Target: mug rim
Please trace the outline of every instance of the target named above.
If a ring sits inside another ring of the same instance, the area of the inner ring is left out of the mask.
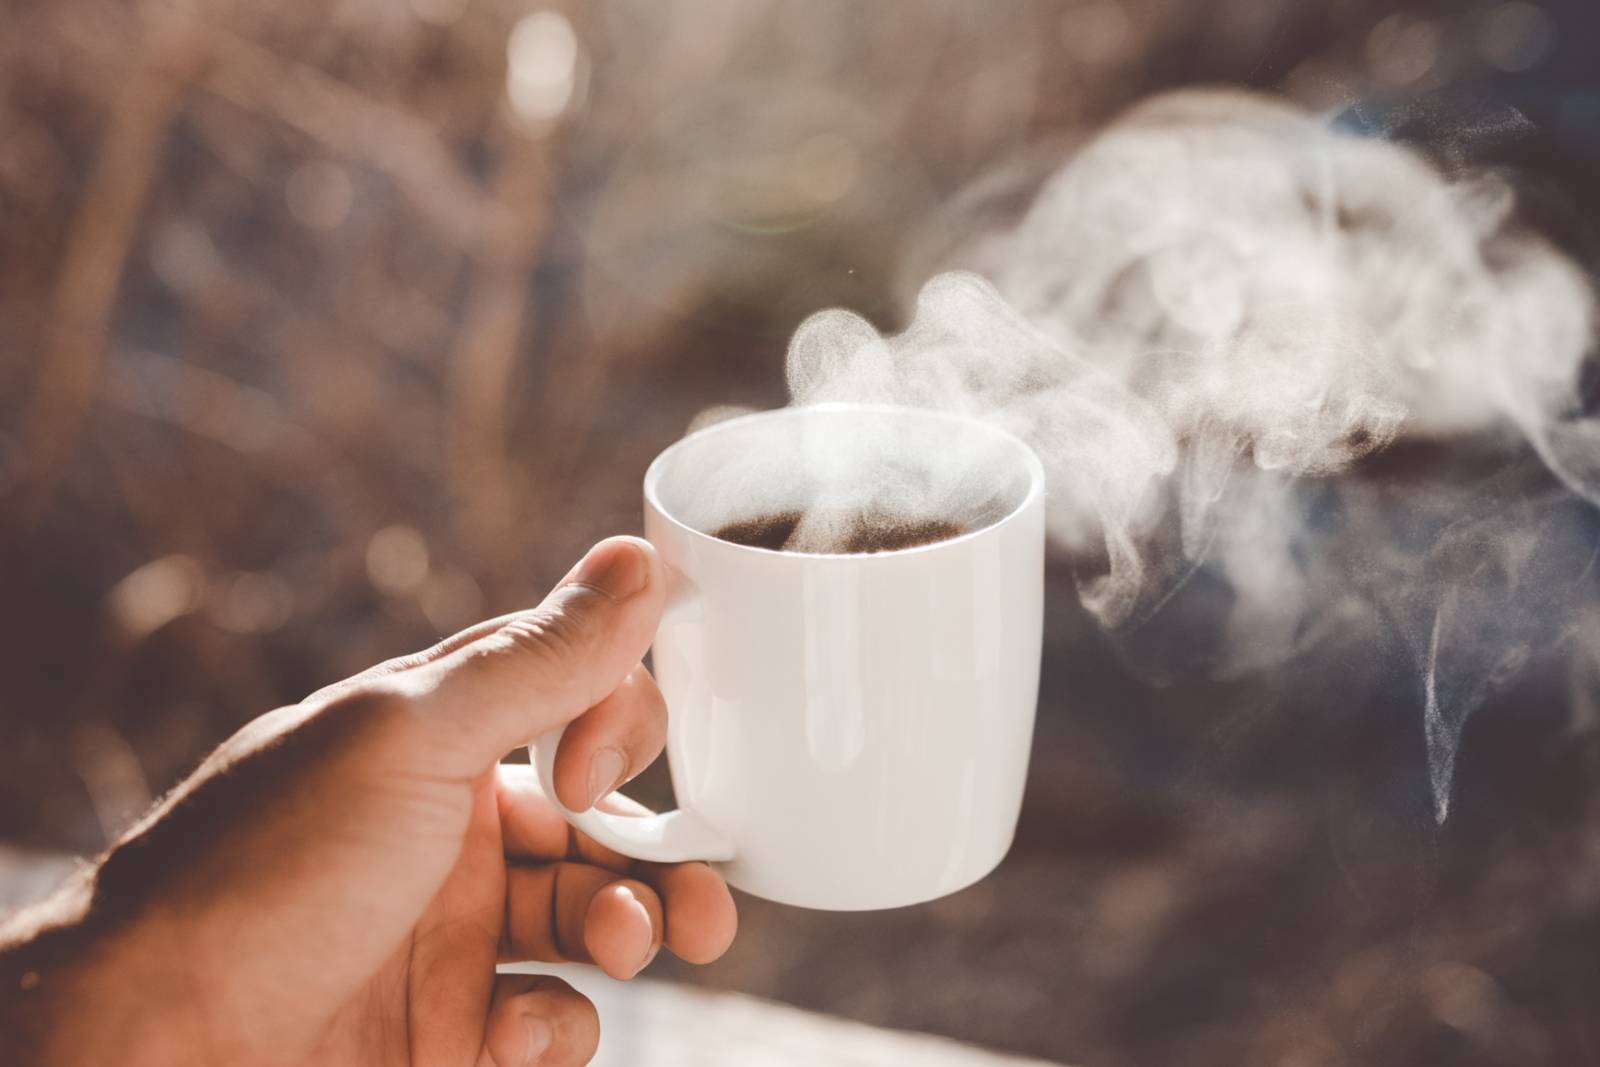
[[[900,405],[842,402],[760,410],[720,421],[682,437],[660,452],[646,470],[643,486],[645,502],[651,510],[680,531],[723,550],[805,561],[817,560],[866,562],[876,559],[892,559],[944,549],[987,535],[1016,519],[1044,496],[1045,480],[1043,465],[1035,450],[1019,436],[977,416],[965,413]],[[1028,476],[1028,488],[1014,507],[993,522],[951,538],[905,548],[863,553],[798,553],[725,541],[683,522],[660,502],[659,489],[666,463],[682,448],[709,436],[756,421],[799,417],[820,412],[853,412],[916,417],[953,422],[991,434],[1017,447]]]

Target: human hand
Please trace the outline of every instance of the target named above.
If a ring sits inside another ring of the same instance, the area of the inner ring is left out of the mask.
[[[580,811],[649,764],[665,742],[665,708],[653,681],[641,664],[664,604],[663,566],[647,542],[617,537],[597,545],[537,609],[480,624],[418,655],[390,661],[250,723],[229,740],[80,881],[0,950],[0,1034],[29,1035],[20,1063],[227,1064],[231,1066],[424,1063],[434,1067],[514,1067],[586,1063],[599,1040],[594,1006],[557,978],[494,974],[496,960],[590,961],[615,978],[633,977],[664,944],[685,960],[708,963],[726,951],[737,925],[733,902],[721,879],[704,864],[657,865],[633,862],[571,831],[527,767],[497,765],[502,754],[555,726],[569,722],[554,768],[557,792],[568,807]],[[613,796],[601,803],[622,814],[642,810]]]

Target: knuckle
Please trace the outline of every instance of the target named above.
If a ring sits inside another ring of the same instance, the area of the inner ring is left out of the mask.
[[[539,1005],[540,1010],[557,1026],[568,1043],[570,1051],[586,1057],[592,1055],[598,1040],[600,1022],[597,1008],[589,998],[561,979],[551,976],[540,976],[523,994]]]
[[[532,653],[537,655],[558,657],[572,651],[578,639],[574,622],[560,613],[539,612],[507,622],[493,637],[513,650]]]
[[[621,742],[633,756],[657,747],[665,738],[667,715],[666,701],[642,667],[635,668],[598,707],[599,715],[579,720],[580,736],[609,739],[609,743]]]
[[[492,657],[503,655],[518,657],[522,663],[519,669],[529,671],[541,688],[564,690],[575,680],[579,670],[576,646],[570,637],[558,627],[551,627],[538,619],[509,624],[490,639],[484,650],[485,655]]]
[[[548,675],[551,682],[559,684],[570,680],[580,669],[581,663],[595,642],[597,625],[590,612],[575,608],[568,602],[551,609],[545,609],[508,621],[490,639],[490,646],[526,656]]]
[[[664,736],[666,726],[668,710],[664,696],[651,678],[646,674],[641,678],[637,676],[632,680],[647,726],[654,732]]]
[[[539,1062],[574,1066],[589,1063],[598,1048],[599,1030],[598,1012],[590,1000],[564,981],[553,976],[523,976],[504,987],[513,999],[506,1007],[510,1011],[533,1014],[547,1021],[555,1031],[556,1043]]]
[[[597,1007],[585,996],[571,989],[558,994],[552,994],[549,998],[556,1024],[565,1040],[569,1054],[579,1063],[587,1063],[598,1047],[600,1023]]]
[[[650,675],[643,666],[636,666],[624,678],[619,688],[627,693],[631,700],[644,708],[652,710],[658,706],[664,706],[664,700]]]

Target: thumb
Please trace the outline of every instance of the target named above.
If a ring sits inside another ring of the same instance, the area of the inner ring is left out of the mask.
[[[573,720],[615,690],[646,653],[660,619],[665,586],[663,565],[650,543],[634,537],[614,537],[596,544],[536,609],[510,616],[444,655],[391,677],[406,700],[410,720],[431,772],[453,777],[473,778],[488,769],[511,749],[529,742],[548,729]]]

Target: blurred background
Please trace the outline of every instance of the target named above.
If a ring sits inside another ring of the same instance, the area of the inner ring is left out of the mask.
[[[533,603],[593,539],[639,528],[639,482],[648,460],[710,407],[782,405],[786,338],[810,311],[842,304],[894,329],[973,188],[1023,189],[1128,104],[1191,83],[1254,86],[1455,158],[1464,126],[1439,118],[1515,107],[1531,124],[1518,138],[1478,137],[1474,156],[1516,170],[1529,217],[1592,271],[1600,195],[1600,14],[1590,0],[1381,3],[1374,0],[593,0],[285,0],[277,4],[8,0],[0,30],[0,854],[13,903],[48,886],[66,856],[93,853],[249,717],[483,617]],[[994,877],[945,901],[889,913],[833,916],[741,899],[742,937],[726,959],[701,970],[658,963],[667,977],[1066,1063],[1308,1064],[1600,1064],[1600,639],[1537,661],[1471,718],[1457,761],[1457,807],[1442,827],[1433,819],[1414,680],[1331,656],[1246,676],[1158,685],[1113,654],[1079,604],[1070,559],[1051,562],[1044,686],[1028,796],[1015,850]],[[670,805],[660,766],[633,792]],[[1399,477],[1380,463],[1347,477]]]

